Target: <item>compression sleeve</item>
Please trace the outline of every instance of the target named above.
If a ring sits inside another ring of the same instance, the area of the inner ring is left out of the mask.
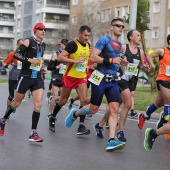
[[[29,59],[27,58],[22,56],[22,54],[26,49],[27,47],[23,44],[17,49],[16,50],[16,51],[14,55],[14,59],[15,58],[22,62],[22,61],[26,61]]]
[[[48,65],[47,70],[53,71],[51,70],[56,70],[56,66],[54,65],[54,61],[52,60],[51,59]]]

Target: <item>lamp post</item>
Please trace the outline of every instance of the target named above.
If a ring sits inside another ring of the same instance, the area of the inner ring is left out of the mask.
[[[137,14],[137,10],[138,0],[131,0],[130,7],[130,15],[129,26],[129,30],[137,28],[136,27],[136,22]]]

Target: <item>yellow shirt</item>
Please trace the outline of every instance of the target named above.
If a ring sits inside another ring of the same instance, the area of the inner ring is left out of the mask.
[[[65,74],[63,74],[74,78],[82,78],[82,79],[86,77],[87,77],[86,71],[87,67],[87,64],[89,59],[90,51],[88,43],[87,43],[85,47],[84,47],[76,40],[73,41],[77,44],[77,48],[78,47],[76,52],[72,54],[69,55],[69,58],[72,59],[76,60],[80,58],[80,57],[84,57],[85,59],[86,60],[82,63],[68,63],[66,69]]]

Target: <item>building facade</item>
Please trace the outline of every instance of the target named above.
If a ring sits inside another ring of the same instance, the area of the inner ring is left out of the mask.
[[[55,51],[59,48],[57,44],[59,43],[62,38],[68,38],[69,22],[70,4],[69,0],[16,0],[16,24],[15,41],[19,38],[24,38],[29,37],[34,34],[33,33],[33,28],[35,24],[39,22],[43,22],[45,24],[46,28],[46,33],[45,37],[46,49],[44,57],[45,60],[49,60],[51,57],[52,52]]]
[[[13,49],[14,37],[14,33],[15,19],[14,21],[15,10],[14,1],[16,0],[0,0],[0,58],[2,59],[6,57]]]
[[[70,37],[75,38],[75,34],[74,31],[78,29],[81,25],[86,24],[90,26],[92,30],[91,42],[94,46],[99,37],[109,34],[109,30],[110,22],[113,18],[118,17],[127,17],[127,15],[130,11],[130,0],[75,0],[71,0],[70,3]],[[162,47],[167,46],[166,38],[169,33],[170,35],[170,0],[150,0],[150,24],[148,25],[150,30],[145,31],[145,39],[147,50],[154,49]],[[128,24],[125,24],[125,28],[123,33],[120,39],[122,43],[127,43],[127,33],[129,29]]]

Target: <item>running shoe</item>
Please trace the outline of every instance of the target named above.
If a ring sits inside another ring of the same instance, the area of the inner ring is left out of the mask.
[[[170,134],[165,134],[165,138],[169,140],[170,140]],[[168,121],[167,124],[170,124],[170,121]]]
[[[106,145],[106,151],[111,151],[123,149],[123,147],[124,147],[126,143],[121,141],[118,141],[115,139],[108,141]]]
[[[145,149],[149,152],[152,150],[153,143],[155,140],[156,139],[151,136],[151,131],[155,130],[151,128],[147,128],[145,131],[145,135],[144,144]]]
[[[49,116],[49,129],[51,132],[55,132],[55,118],[51,116],[50,118]]]
[[[26,102],[26,100],[24,99],[22,99],[22,102]]]
[[[48,120],[50,118],[52,114],[50,113],[48,113],[47,118]]]
[[[134,111],[130,111],[132,112],[130,114],[131,118],[134,118],[138,116],[138,113]]]
[[[86,135],[90,134],[90,129],[86,129],[86,127],[82,124],[80,124],[77,132],[77,135]]]
[[[162,111],[160,114],[159,120],[158,120],[156,128],[159,129],[161,127],[170,120],[170,115],[166,114]]]
[[[38,133],[34,131],[35,132],[31,132],[33,133],[29,136],[29,141],[32,142],[43,142],[43,139],[42,138],[38,136]]]
[[[109,125],[107,121],[106,124],[106,129],[109,129]]]
[[[68,109],[72,109],[73,101],[74,103],[73,98],[70,97],[68,101]]]
[[[126,138],[124,137],[124,133],[125,132],[121,131],[119,132],[118,132],[116,136],[119,141],[126,142]]]
[[[143,127],[143,126],[146,120],[146,118],[145,118],[143,113],[139,113],[138,118],[138,125],[139,129],[141,129],[142,131]]]
[[[101,127],[99,127],[99,123],[95,124],[93,125],[95,126],[93,126],[96,131],[96,136],[99,138],[103,138],[103,133],[101,133],[105,130]]]
[[[76,120],[76,117],[74,117],[74,113],[76,113],[78,109],[74,108],[70,111],[70,114],[66,117],[65,122],[66,127],[70,128],[75,120]]]
[[[92,117],[92,114],[88,114],[84,117],[86,118],[87,118],[87,119]]]
[[[0,119],[0,136],[3,136],[4,134],[5,127],[6,123],[1,120],[3,119]]]

